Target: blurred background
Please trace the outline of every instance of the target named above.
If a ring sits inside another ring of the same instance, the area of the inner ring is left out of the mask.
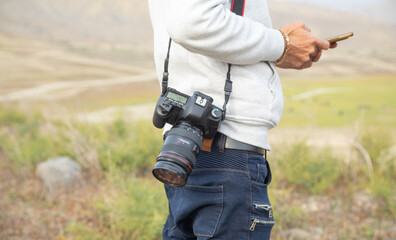
[[[161,239],[161,229],[167,215],[167,204],[163,188],[150,174],[162,144],[161,131],[151,125],[152,112],[160,90],[154,67],[152,30],[146,1],[98,0],[0,0],[0,239],[133,239],[146,240]],[[282,119],[278,127],[270,131],[270,143],[273,148],[269,156],[273,174],[273,181],[270,187],[271,198],[277,223],[273,229],[273,239],[396,239],[396,37],[396,2],[392,0],[340,0],[326,1],[304,0],[268,0],[274,29],[301,19],[312,30],[313,34],[325,38],[347,32],[354,32],[355,36],[338,44],[338,48],[325,52],[320,63],[305,71],[280,70],[285,96],[285,105]]]

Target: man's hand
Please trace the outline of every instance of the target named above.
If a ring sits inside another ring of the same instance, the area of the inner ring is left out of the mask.
[[[322,54],[322,50],[326,50],[330,48],[335,48],[338,44],[331,44],[327,41],[316,37],[311,34],[309,28],[305,26],[305,24],[301,22],[297,22],[286,26],[282,28],[289,36],[289,48],[283,61],[279,64],[276,65],[281,68],[302,69],[311,67],[313,62],[318,62]]]

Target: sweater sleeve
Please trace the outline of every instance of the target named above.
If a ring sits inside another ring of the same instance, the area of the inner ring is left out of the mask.
[[[284,40],[282,35],[279,31],[267,27],[262,24],[247,17],[241,17],[231,12],[225,5],[225,0],[167,0],[166,8],[166,17],[165,22],[168,33],[175,42],[192,52],[201,54],[228,63],[244,65],[257,63],[263,61],[275,61],[280,58],[284,50]]]

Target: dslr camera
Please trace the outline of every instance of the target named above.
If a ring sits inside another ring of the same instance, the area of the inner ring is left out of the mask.
[[[196,158],[200,151],[203,145],[203,138],[213,138],[217,131],[219,124],[223,118],[223,111],[219,108],[213,105],[213,99],[209,96],[197,91],[195,91],[191,97],[171,88],[167,88],[164,94],[160,96],[157,102],[153,116],[153,125],[158,128],[163,128],[166,122],[174,126],[164,135],[164,144],[161,149],[155,166],[153,170],[153,174],[159,181],[172,186],[180,187],[185,185],[188,177],[192,170],[196,161]]]

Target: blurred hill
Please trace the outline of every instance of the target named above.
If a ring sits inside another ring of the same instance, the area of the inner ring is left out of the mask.
[[[58,43],[64,48],[65,44],[69,49],[81,48],[82,42],[84,50],[89,49],[91,56],[102,57],[119,60],[121,59],[126,63],[131,60],[130,54],[136,51],[143,51],[146,61],[152,58],[152,29],[149,16],[147,1],[137,0],[124,1],[120,0],[81,0],[77,1],[63,0],[1,0],[0,5],[0,33],[16,38],[37,39]],[[274,27],[278,28],[289,23],[300,20],[304,21],[312,30],[315,35],[325,38],[351,31],[355,33],[355,37],[340,43],[338,49],[326,52],[323,57],[325,61],[320,62],[313,68],[303,72],[289,71],[280,71],[284,75],[303,76],[314,75],[392,74],[396,72],[396,24],[389,20],[379,20],[371,16],[383,15],[383,19],[395,19],[393,15],[395,4],[394,0],[384,0],[368,7],[359,8],[358,11],[337,11],[303,3],[268,0]],[[116,45],[121,46],[122,51],[93,54],[109,47]],[[133,61],[137,63],[140,59],[134,58]]]
[[[391,6],[395,6],[396,2],[387,1],[383,1],[369,7],[365,7],[352,11],[337,11],[306,4],[271,0],[269,2],[272,21],[275,29],[292,22],[300,20],[306,23],[311,29],[313,33],[318,36],[324,38],[347,32],[354,32],[356,36],[342,43],[343,47],[354,48],[361,47],[368,48],[395,48],[396,31],[396,24],[391,21],[374,19],[372,15],[383,13],[383,16],[386,16]],[[395,16],[392,17],[396,20]],[[394,15],[394,11],[391,13]],[[388,17],[383,18],[387,19]]]
[[[127,1],[119,0],[80,0],[76,1],[64,0],[2,0],[0,3],[0,31],[15,35],[45,39],[63,40],[68,41],[91,41],[95,42],[100,41],[123,43],[121,42],[136,43],[141,43],[151,39],[152,34],[148,11],[147,2],[140,0],[131,0]]]
[[[395,15],[396,9],[396,1],[392,0],[383,0],[383,1],[372,6],[367,7],[360,9],[357,10],[357,13],[363,15],[369,15],[373,17],[374,18],[379,19],[390,22],[395,25],[396,25],[396,19]]]
[[[138,43],[146,42],[152,38],[152,30],[150,22],[147,1],[137,0],[124,1],[120,0],[81,0],[77,1],[63,0],[1,0],[0,5],[0,31],[11,34],[32,37],[68,40],[78,40]],[[393,9],[396,10],[396,2],[392,0],[381,1],[373,6],[361,8],[356,12],[360,12],[359,16],[352,12],[331,10],[302,3],[298,3],[269,0],[270,8],[274,26],[279,27],[293,21],[302,20],[310,26],[316,34],[325,37],[349,31],[354,31],[357,37],[353,42],[349,41],[347,45],[370,46],[376,47],[376,45],[395,47],[396,26],[391,20],[396,21]],[[381,15],[390,21],[373,20],[373,15]]]
[[[370,16],[369,19],[377,19],[389,22],[396,24],[396,19],[394,15],[396,8],[396,2],[392,0],[347,0],[349,1],[341,0],[324,1],[312,0],[273,0],[271,1],[284,2],[291,2],[303,4],[307,4],[324,8],[333,10],[342,11],[348,11],[361,16],[365,17]]]

